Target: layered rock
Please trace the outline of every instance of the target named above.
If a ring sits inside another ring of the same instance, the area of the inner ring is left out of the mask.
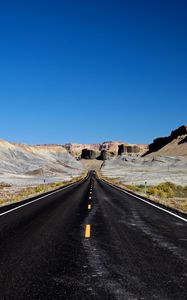
[[[153,140],[153,144],[152,142],[149,146],[149,150],[144,154],[147,155],[153,152],[156,152],[163,148],[167,145],[171,143],[172,141],[181,137],[185,138],[185,135],[187,135],[187,126],[183,125],[176,129],[177,130],[172,131],[170,135],[165,137],[160,137]],[[179,143],[181,142],[180,140]]]
[[[37,175],[54,176],[64,174],[78,174],[82,172],[83,168],[82,164],[69,154],[65,148],[61,146],[57,145],[43,145],[33,146],[22,144],[16,144],[1,140],[0,143],[0,173],[3,174],[26,175]]]
[[[179,146],[181,144],[187,143],[187,134],[183,139],[178,142]]]
[[[115,156],[116,154],[113,152],[112,152],[105,150],[101,150],[101,153],[99,157],[98,158],[98,159],[103,160],[107,160]]]
[[[100,149],[100,145],[102,144],[84,144],[68,143],[70,144],[65,144],[64,146],[67,151],[76,158],[81,158],[82,152],[84,149],[91,150],[95,151],[99,153]]]
[[[118,146],[118,155],[128,155],[132,156],[130,155],[140,156],[146,151],[147,147],[147,145],[134,145],[122,144]]]
[[[101,145],[100,143],[100,147],[99,150],[102,151],[106,151],[113,152],[116,156],[118,153],[118,147],[120,143],[121,145],[121,142],[114,142],[111,141],[107,142],[103,142]]]
[[[84,159],[96,159],[97,155],[97,152],[93,150],[87,149],[83,149],[81,154],[81,158]]]
[[[78,159],[81,158],[86,159],[84,158],[89,159],[92,157],[91,159],[96,158],[103,160],[109,159],[110,158],[114,156],[122,155],[123,153],[129,155],[142,155],[146,150],[147,152],[147,145],[141,144],[143,145],[129,144],[120,142],[116,142],[108,141],[110,142],[106,142],[95,144],[65,144],[64,146],[71,155]],[[124,149],[126,150],[121,150]]]

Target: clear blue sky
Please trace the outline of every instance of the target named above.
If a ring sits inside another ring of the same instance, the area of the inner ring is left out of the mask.
[[[187,0],[157,0],[127,0],[83,0],[58,0],[43,0],[13,1],[0,1],[0,138],[12,141],[31,143],[61,143],[70,142],[91,143],[109,140],[115,140],[139,143],[149,143],[156,137],[169,134],[171,130],[187,122]]]

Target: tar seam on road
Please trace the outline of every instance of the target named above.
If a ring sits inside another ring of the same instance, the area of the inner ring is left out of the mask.
[[[90,233],[91,229],[90,231],[91,227],[90,224],[86,224],[85,233],[85,238],[90,238]]]
[[[171,212],[166,209],[160,207],[155,204],[149,202],[143,199],[142,198],[130,193],[131,192],[128,192],[120,188],[119,188],[112,184],[107,183],[109,185],[117,189],[118,190],[122,191],[122,192],[127,194],[140,200],[150,205],[163,211],[180,219],[186,222],[187,222],[187,219],[183,218],[184,217],[179,216],[176,214]],[[102,180],[102,181],[106,183],[105,181]]]
[[[60,189],[47,194],[48,195],[45,195],[29,202],[22,204],[12,209],[6,211],[2,213],[0,213],[0,217],[13,211],[28,205],[38,201],[49,196],[62,191],[63,190],[64,190],[78,183],[82,182],[85,178],[80,181],[74,183],[68,186],[64,187],[63,187]],[[26,200],[25,198],[24,200]],[[16,204],[15,202],[14,204]]]

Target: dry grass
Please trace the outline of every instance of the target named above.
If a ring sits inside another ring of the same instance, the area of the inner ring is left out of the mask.
[[[165,182],[155,186],[147,186],[145,194],[145,186],[143,185],[127,185],[117,179],[113,179],[105,177],[100,174],[98,174],[98,176],[108,182],[118,186],[127,190],[132,191],[139,195],[147,197],[152,200],[156,202],[164,205],[168,207],[173,208],[184,213],[187,213],[187,186],[182,186],[174,184],[170,182]]]
[[[33,186],[25,187],[16,191],[12,192],[12,186],[8,184],[0,183],[0,205],[5,205],[18,202],[23,200],[27,198],[42,194],[47,192],[55,190],[59,188],[67,186],[82,179],[86,177],[87,173],[85,171],[83,174],[70,180],[70,181],[59,182],[55,182],[50,184],[42,184],[37,186]]]

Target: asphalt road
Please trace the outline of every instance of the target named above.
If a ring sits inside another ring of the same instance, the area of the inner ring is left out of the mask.
[[[91,172],[87,179],[70,187],[66,188],[40,199],[36,198],[26,202],[0,209],[0,299],[135,299],[187,299],[187,222],[179,218],[120,191],[96,178]],[[90,234],[90,238],[85,238],[85,234]],[[89,232],[88,224],[92,230]]]

